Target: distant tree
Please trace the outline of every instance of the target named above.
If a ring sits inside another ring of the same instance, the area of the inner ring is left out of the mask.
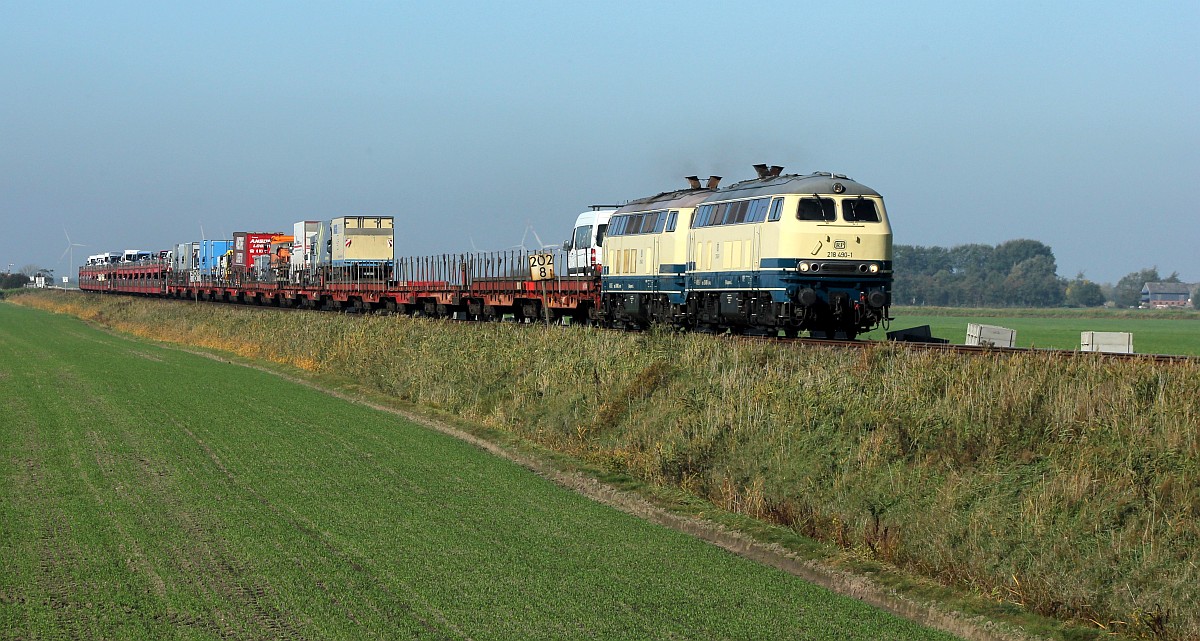
[[[983,273],[987,271],[994,250],[992,246],[981,244],[969,244],[952,247],[947,253],[954,273],[958,274],[971,273]]]
[[[940,273],[952,271],[952,265],[946,249],[939,247],[925,247],[906,245],[896,245],[893,249],[893,261],[895,277],[893,291],[893,296],[897,303],[907,305],[945,305],[945,292],[939,287]]]
[[[1019,264],[1039,256],[1048,258],[1053,264],[1054,258],[1053,253],[1050,247],[1038,241],[1025,239],[1018,239],[1004,242],[997,246],[991,253],[988,263],[988,269],[995,273],[1009,273]]]
[[[949,248],[896,245],[893,249],[895,276],[893,295],[898,304],[907,304],[974,307],[987,306],[1057,306],[1064,303],[1067,282],[1056,275],[1056,264],[1051,248],[1038,241],[1022,239],[1005,242],[996,247],[983,244],[968,244]]]
[[[1075,307],[1095,307],[1104,305],[1107,299],[1100,286],[1086,279],[1081,271],[1067,285],[1065,293],[1065,301],[1068,306]]]
[[[1111,283],[1101,283],[1100,286],[1105,298],[1108,303],[1112,303],[1115,299],[1115,286]]]
[[[0,274],[0,289],[14,289],[23,287],[29,282],[30,278],[24,274],[18,273],[10,273],[8,274]]]
[[[1045,307],[1060,306],[1064,299],[1065,282],[1056,275],[1056,266],[1053,257],[1038,253],[1014,265],[1003,281],[1001,290],[1005,299],[1003,304],[1027,307]]]
[[[40,266],[33,264],[26,264],[19,269],[19,273],[29,278],[33,278],[38,272],[42,270]]]
[[[1200,309],[1200,284],[1196,284],[1192,289],[1191,294],[1192,305],[1194,309]]]
[[[1125,308],[1138,306],[1141,299],[1141,290],[1147,282],[1163,282],[1155,266],[1135,272],[1132,272],[1121,278],[1114,287],[1112,299],[1117,306]],[[1177,281],[1177,274],[1171,274]]]

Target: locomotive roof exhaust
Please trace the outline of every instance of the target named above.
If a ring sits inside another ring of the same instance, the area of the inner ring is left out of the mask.
[[[711,189],[717,189],[719,183],[722,178],[721,176],[710,175],[707,182],[706,188]]]
[[[783,166],[769,166],[765,164],[756,164],[752,166],[755,170],[759,179],[771,178],[780,176],[783,170]]]
[[[686,179],[689,184],[691,189],[698,189],[701,187],[700,180],[698,176],[687,176]]]

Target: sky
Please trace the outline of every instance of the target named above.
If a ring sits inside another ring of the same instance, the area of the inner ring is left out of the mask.
[[[1030,237],[1053,248],[1060,276],[1111,283],[1146,266],[1200,282],[1200,208],[1190,191],[1200,180],[1200,2],[755,2],[226,2],[0,1],[0,270],[34,263],[66,274],[95,252],[157,249],[240,231],[291,231],[293,222],[347,215],[394,215],[398,255],[420,255],[560,243],[589,204],[618,203],[686,186],[685,175],[723,175],[725,184],[753,177],[752,163],[783,165],[787,174],[829,171],[847,174],[883,194],[897,244],[947,247]]]

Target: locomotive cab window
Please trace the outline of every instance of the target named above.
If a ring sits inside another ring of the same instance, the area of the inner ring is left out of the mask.
[[[831,221],[835,220],[835,203],[832,199],[816,197],[801,198],[797,213],[797,219],[804,221]]]
[[[880,222],[879,214],[874,201],[861,196],[854,199],[845,199],[842,203],[842,210],[843,220],[847,222]]]

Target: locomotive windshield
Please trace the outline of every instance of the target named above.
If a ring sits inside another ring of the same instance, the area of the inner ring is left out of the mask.
[[[832,199],[819,197],[814,195],[814,197],[802,198],[800,201],[797,216],[798,219],[804,221],[831,221],[835,220],[835,203]]]
[[[880,222],[880,217],[874,200],[869,199],[859,196],[858,198],[852,199],[844,199],[842,205],[844,222]]]

